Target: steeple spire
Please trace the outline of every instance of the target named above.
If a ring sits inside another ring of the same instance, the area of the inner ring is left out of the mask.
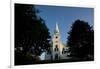
[[[56,23],[56,31],[55,29],[56,33],[59,33],[59,29],[57,21]]]

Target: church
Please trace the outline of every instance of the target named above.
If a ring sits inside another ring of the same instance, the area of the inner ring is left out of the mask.
[[[58,23],[56,23],[56,27],[55,28],[54,33],[51,40],[51,54],[46,53],[45,56],[45,60],[52,60],[50,59],[54,60],[67,59],[67,56],[71,54],[69,52],[68,54],[69,47],[64,45],[60,39],[61,39],[61,36],[59,28]]]

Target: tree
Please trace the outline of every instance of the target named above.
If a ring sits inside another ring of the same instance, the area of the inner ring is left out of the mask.
[[[15,64],[20,64],[21,61],[23,62],[21,64],[25,64],[34,63],[32,62],[33,58],[31,56],[27,58],[26,56],[30,54],[34,54],[35,56],[39,56],[42,52],[44,50],[48,50],[50,46],[49,42],[50,40],[50,35],[49,30],[46,25],[44,20],[39,16],[37,15],[39,12],[40,11],[36,9],[34,5],[19,4],[15,4],[15,48],[18,49],[16,48],[22,47],[23,50],[21,51],[20,49],[19,53],[16,49],[15,53]],[[34,53],[33,53],[30,51],[33,47],[34,49]],[[17,55],[21,54],[20,55],[20,56]],[[25,60],[23,59],[24,57],[25,59]],[[30,59],[32,60],[29,60]]]
[[[70,48],[71,56],[81,58],[79,59],[88,60],[93,60],[94,52],[94,33],[93,28],[88,24],[89,23],[84,21],[78,20],[76,20],[72,25],[71,30],[67,33],[69,34],[67,44],[69,44],[67,45],[71,47]]]

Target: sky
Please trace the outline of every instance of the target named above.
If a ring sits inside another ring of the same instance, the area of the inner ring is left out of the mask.
[[[41,5],[37,5],[35,6],[40,12],[38,14],[41,18],[45,20],[45,22],[49,30],[51,37],[54,33],[55,28],[56,24],[56,21],[58,23],[60,31],[61,36],[61,40],[65,45],[67,40],[68,34],[69,30],[70,31],[72,24],[72,22],[73,24],[75,20],[79,19],[89,23],[89,25],[93,26],[94,24],[94,9],[93,8],[89,8],[75,7],[71,7],[57,6],[53,6]]]

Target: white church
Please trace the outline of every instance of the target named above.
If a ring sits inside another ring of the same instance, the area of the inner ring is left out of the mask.
[[[54,31],[54,33],[52,37],[51,44],[51,54],[49,54],[46,52],[45,56],[45,60],[52,60],[50,59],[54,60],[67,59],[69,58],[67,56],[71,54],[69,52],[68,54],[69,47],[65,46],[60,39],[61,39],[61,36],[59,28],[58,23],[56,23],[56,27]]]
[[[65,59],[69,59],[68,55],[70,55],[69,51],[68,53],[69,47],[62,43],[61,39],[60,41],[61,37],[61,36],[59,28],[58,23],[56,23],[56,27],[55,28],[54,33],[51,40],[51,48],[50,49],[51,53],[49,53],[46,51],[45,51],[39,56],[41,60],[56,60]],[[18,48],[22,51],[23,50],[22,47],[20,47]],[[31,50],[34,52],[34,48],[33,46]],[[31,55],[34,56],[34,53]],[[17,50],[16,47],[15,50]]]

